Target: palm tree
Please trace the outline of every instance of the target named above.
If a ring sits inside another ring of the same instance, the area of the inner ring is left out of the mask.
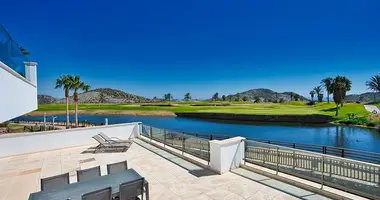
[[[56,82],[55,88],[63,88],[65,92],[66,110],[66,129],[70,128],[69,127],[69,90],[71,89],[72,85],[72,76],[70,75],[61,75],[56,81]]]
[[[213,102],[214,101],[217,101],[219,98],[219,94],[217,91],[212,97]]]
[[[351,86],[352,82],[347,77],[343,76],[337,76],[334,81],[335,82],[339,82],[343,87],[342,99],[341,103],[341,107],[343,107],[344,100],[346,96],[346,93],[351,90]]]
[[[314,100],[315,91],[314,90],[310,91],[309,95],[310,93],[312,101],[313,102],[314,102],[313,98]]]
[[[242,94],[238,93],[237,92],[235,101],[240,101],[241,99],[241,95]]]
[[[317,99],[318,97],[318,101],[319,103],[323,102],[323,99],[324,95],[325,94],[322,93],[318,94]]]
[[[165,101],[169,101],[170,102],[171,101],[173,97],[172,97],[171,93],[168,93],[164,95],[164,97]]]
[[[20,46],[19,49],[24,56],[29,56],[30,54],[31,53],[27,51],[24,47]]]
[[[299,100],[300,96],[299,94],[295,94],[294,96],[294,100],[297,101]]]
[[[185,100],[187,101],[191,100],[191,98],[190,93],[186,93],[184,97]]]
[[[71,85],[71,89],[74,90],[74,95],[75,113],[75,126],[78,127],[78,91],[81,90],[85,91],[86,93],[90,88],[90,86],[85,84],[85,83],[81,81],[79,76],[73,76],[75,77],[71,77],[71,81],[72,81]]]
[[[326,78],[321,81],[321,83],[325,88],[327,92],[327,102],[330,103],[330,100],[329,95],[333,93],[333,86],[332,88],[333,79],[329,77]]]
[[[366,87],[367,85],[368,89],[375,91],[374,96],[374,100],[376,103],[376,92],[379,93],[380,91],[380,75],[376,75],[372,77],[371,77],[370,81],[367,81],[366,83]]]
[[[224,95],[222,95],[221,99],[222,97],[222,101],[226,101],[226,96]]]
[[[335,116],[338,116],[339,104],[342,104],[343,102],[345,91],[345,85],[344,81],[341,81],[343,80],[338,78],[340,77],[336,77],[333,83],[333,98],[336,105],[336,112]]]
[[[315,93],[317,94],[318,102],[322,102],[323,100],[323,94],[321,93],[322,91],[322,86],[318,86],[314,88]]]

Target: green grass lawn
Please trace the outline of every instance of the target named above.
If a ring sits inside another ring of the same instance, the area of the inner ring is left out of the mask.
[[[79,110],[120,110],[143,111],[159,111],[182,112],[202,112],[225,113],[248,114],[257,114],[280,115],[299,115],[320,114],[332,116],[335,116],[335,103],[319,103],[315,105],[311,106],[306,105],[300,102],[288,102],[283,104],[275,103],[255,103],[235,104],[234,101],[232,105],[228,106],[190,106],[191,103],[179,104],[175,106],[140,106],[137,104],[79,104]],[[339,116],[336,118],[345,118],[352,113],[358,116],[368,116],[369,114],[361,104],[348,103],[339,109]],[[65,110],[65,104],[48,104],[46,105],[39,105],[38,111],[54,111]],[[70,105],[70,110],[74,109],[74,105]],[[229,103],[228,101],[223,103]]]

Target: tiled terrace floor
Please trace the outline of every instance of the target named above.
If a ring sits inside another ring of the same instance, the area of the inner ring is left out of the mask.
[[[286,199],[327,199],[323,197],[301,189],[240,168],[232,172],[221,175],[217,175],[210,171],[202,168],[139,140],[137,140],[126,153],[101,153],[97,154],[89,153],[81,153],[90,147],[90,146],[65,149],[17,156],[0,159],[0,200],[15,200],[28,199],[30,193],[40,191],[40,178],[47,177],[67,172],[70,172],[70,182],[76,182],[76,175],[75,170],[101,165],[102,175],[106,174],[106,164],[120,161],[127,160],[129,168],[133,168],[148,180],[150,187],[150,196],[152,200],[213,200],[222,200],[243,199],[252,200],[271,199],[275,200]],[[243,174],[251,179],[244,178],[238,174]]]

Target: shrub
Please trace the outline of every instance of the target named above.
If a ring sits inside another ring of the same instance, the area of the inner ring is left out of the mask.
[[[9,123],[10,122],[3,122],[5,123],[0,123],[0,127],[8,127]]]
[[[314,101],[310,101],[305,104],[311,106],[316,104],[315,103]]]
[[[369,122],[368,121],[367,126],[371,127],[375,127],[377,125],[373,122]]]
[[[280,98],[279,101],[279,103],[284,103],[285,102],[284,98]]]
[[[339,123],[345,124],[350,125],[348,124],[363,125],[367,125],[369,123],[367,118],[363,117],[356,117],[358,118],[344,119],[339,121]]]

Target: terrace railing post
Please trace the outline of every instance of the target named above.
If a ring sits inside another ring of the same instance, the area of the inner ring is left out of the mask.
[[[293,152],[293,169],[295,169],[296,165],[296,155],[294,150]]]
[[[378,168],[378,187],[380,187],[380,168]]]
[[[332,174],[332,161],[330,158],[328,164],[329,162],[329,175],[331,178]]]
[[[322,149],[324,155],[325,153],[326,155],[327,151],[326,146],[323,146],[323,151]]]
[[[150,126],[150,130],[149,134],[150,138],[150,141],[152,141],[152,134],[153,130],[152,132],[152,126]]]
[[[164,147],[166,147],[166,130],[164,130]]]
[[[247,143],[245,139],[245,144],[244,149],[245,147],[244,153],[244,157],[243,162],[244,160],[244,166],[246,164],[247,152],[248,148],[247,147]]]
[[[185,145],[184,132],[182,134],[182,155],[184,155]]]
[[[344,153],[345,153],[343,148],[342,147],[341,156],[342,157],[344,157]]]
[[[321,169],[321,189],[323,189],[324,181],[324,156],[322,156],[322,159],[321,166],[322,164]]]
[[[277,156],[276,157],[276,175],[278,175],[279,167],[279,147],[277,147],[276,152]]]
[[[199,142],[199,149],[200,155],[202,153],[203,145],[201,139],[197,137],[197,139]]]
[[[295,143],[293,143],[293,148],[295,148]]]
[[[175,142],[175,140],[174,142],[175,138],[173,134],[171,135],[172,145],[173,149],[174,148]]]
[[[210,140],[213,140],[213,135],[211,133],[210,138]]]
[[[207,142],[208,146],[208,160],[207,158],[208,162],[208,165],[210,165],[210,142],[209,141]]]

